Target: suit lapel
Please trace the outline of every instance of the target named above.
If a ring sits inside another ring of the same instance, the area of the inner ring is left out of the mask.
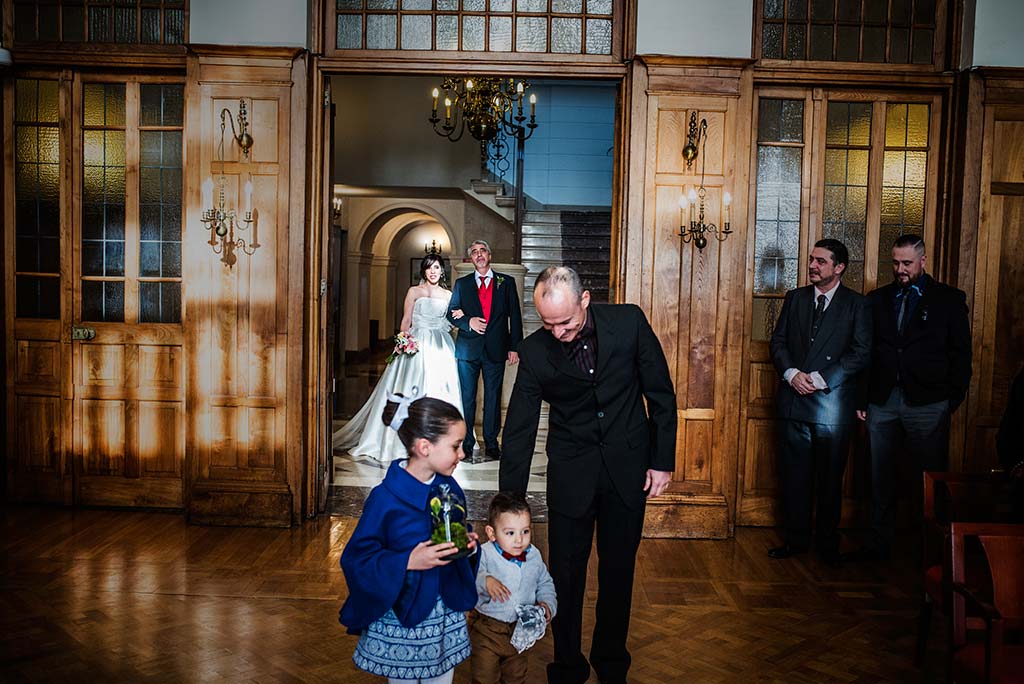
[[[464,281],[462,285],[463,289],[461,296],[464,303],[464,311],[467,316],[482,317],[482,308],[475,282],[475,274],[471,274],[460,280]]]

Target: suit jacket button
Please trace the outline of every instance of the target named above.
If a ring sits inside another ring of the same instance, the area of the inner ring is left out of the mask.
[[[600,442],[600,446],[603,448],[607,446],[606,442],[602,442],[604,441]]]
[[[605,414],[602,410],[597,413],[597,417],[600,418],[604,418]]]

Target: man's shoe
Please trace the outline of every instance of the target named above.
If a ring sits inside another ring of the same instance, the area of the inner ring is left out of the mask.
[[[886,561],[890,559],[890,553],[888,549],[881,549],[874,547],[864,547],[841,555],[842,560],[852,562],[863,562]]]
[[[768,552],[768,556],[773,559],[785,559],[804,552],[808,549],[801,547],[796,547],[786,543],[781,546],[769,549]]]
[[[823,564],[831,568],[837,568],[842,566],[842,555],[836,550],[823,550],[818,552],[818,555]]]
[[[500,460],[502,455],[500,447],[487,447],[485,450],[485,460],[489,461],[493,461]]]

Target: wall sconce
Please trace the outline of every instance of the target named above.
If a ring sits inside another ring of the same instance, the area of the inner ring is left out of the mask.
[[[686,164],[689,169],[698,155],[698,150],[702,141],[706,142],[707,123],[706,119],[701,118],[699,126],[697,122],[697,110],[692,110],[690,116],[687,135],[687,143],[681,152]]]
[[[236,209],[225,207],[225,165],[224,150],[226,127],[230,121],[233,140],[239,147],[245,160],[249,162],[249,153],[254,141],[248,130],[247,107],[244,99],[239,99],[237,131],[234,117],[228,108],[223,108],[220,114],[220,138],[217,150],[217,159],[220,163],[220,173],[217,179],[217,196],[214,202],[214,179],[207,177],[202,186],[204,211],[201,218],[210,232],[209,244],[215,253],[221,255],[221,261],[231,268],[237,261],[236,251],[240,249],[250,257],[260,245],[258,241],[258,212],[254,212],[252,205],[252,186],[251,175],[244,185],[245,211],[240,217]],[[247,242],[240,234],[252,227],[251,239]]]
[[[682,152],[688,168],[698,155],[698,145],[702,145],[700,149],[702,160],[700,185],[696,189],[690,188],[687,193],[685,186],[679,199],[680,213],[680,230],[679,235],[683,243],[693,242],[700,251],[708,244],[707,234],[713,234],[719,242],[724,242],[731,233],[730,216],[731,194],[725,190],[722,197],[723,213],[723,225],[721,231],[716,224],[705,222],[705,204],[706,190],[704,186],[704,176],[706,160],[707,120],[702,118],[698,127],[697,120],[697,111],[691,112],[687,143]]]
[[[442,248],[436,242],[436,240],[432,239],[430,244],[428,245],[425,244],[424,253],[428,256],[442,256]]]
[[[332,200],[332,216],[334,220],[338,220],[341,216],[342,204],[342,198],[335,196]]]

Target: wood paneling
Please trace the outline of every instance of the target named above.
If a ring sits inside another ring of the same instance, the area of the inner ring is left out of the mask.
[[[305,63],[303,57],[255,48],[230,52],[198,50],[189,60],[187,128],[198,133],[189,136],[189,156],[197,161],[186,170],[186,196],[191,198],[185,247],[186,299],[187,440],[190,520],[197,522],[289,525],[299,518],[302,505],[302,315],[305,131]],[[229,206],[235,206],[247,179],[253,182],[254,240],[260,245],[252,256],[238,252],[236,262],[229,266],[210,250],[205,227],[199,219],[199,189],[205,178],[219,176],[222,166],[216,154],[220,139],[219,113],[225,108],[236,115],[240,97],[249,106],[253,144],[250,160],[243,159],[228,133],[224,150],[225,197]]]
[[[1004,410],[1010,385],[1024,363],[1024,300],[1019,296],[1024,286],[1024,117],[1024,70],[984,70],[972,73],[961,95],[985,106],[966,107],[965,141],[981,145],[980,158],[963,149],[960,153],[972,163],[962,171],[961,250],[958,266],[961,287],[967,290],[971,306],[973,349],[973,375],[966,403],[966,419],[962,441],[963,459],[953,466],[968,471],[984,471],[996,465],[995,435]]]
[[[675,385],[679,414],[676,465],[667,495],[651,502],[645,533],[651,536],[724,536],[730,534],[735,497],[741,339],[734,332],[741,329],[746,221],[735,217],[745,216],[751,79],[743,61],[726,61],[702,67],[684,59],[652,59],[643,73],[634,72],[631,81],[647,82],[645,91],[638,91],[636,82],[626,89],[633,93],[629,122],[632,138],[628,151],[631,159],[642,158],[643,164],[631,161],[623,167],[628,176],[621,185],[628,189],[624,201],[620,267],[621,299],[641,304],[662,344]],[[703,251],[681,241],[679,198],[684,189],[699,186],[703,167],[706,192],[705,221],[721,225],[721,194],[728,189],[734,197],[732,236],[721,244],[712,235]],[[698,159],[688,168],[681,157],[692,112],[708,122],[707,142],[701,144]],[[647,125],[639,129],[640,116]]]

